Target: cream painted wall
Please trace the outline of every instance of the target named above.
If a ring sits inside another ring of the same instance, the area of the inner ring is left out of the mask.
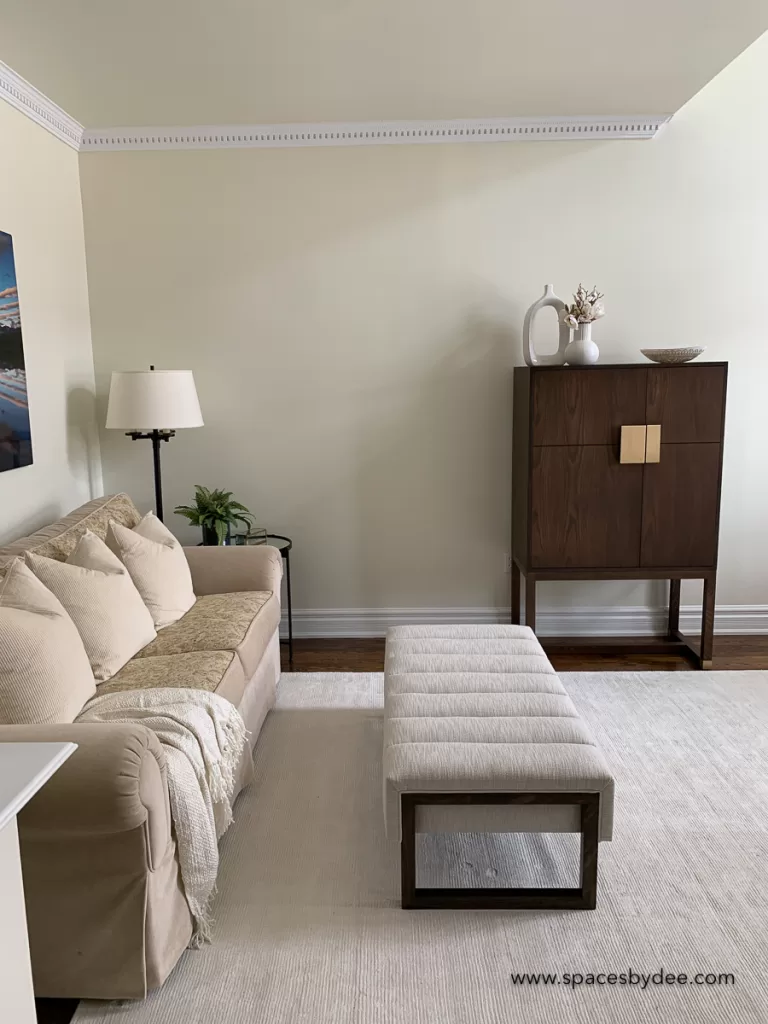
[[[102,492],[99,447],[94,408],[94,382],[79,177],[78,154],[5,103],[0,101],[0,135],[3,155],[0,161],[0,229],[13,234],[28,384],[34,465],[0,473],[0,542],[32,531]]]
[[[756,44],[692,101],[655,141],[244,151],[84,154],[82,177],[98,390],[105,393],[112,368],[191,367],[196,375],[207,426],[177,438],[163,451],[168,506],[189,498],[194,482],[233,488],[267,526],[295,539],[295,604],[304,608],[481,608],[508,604],[504,561],[509,533],[511,367],[521,361],[520,328],[525,310],[549,280],[564,295],[582,280],[605,290],[608,314],[594,332],[605,361],[637,361],[640,346],[702,343],[709,358],[731,361],[718,605],[768,605],[766,433],[768,229],[768,38]],[[619,584],[542,585],[542,606],[659,604],[661,585]],[[152,499],[149,449],[115,434],[103,439],[107,489],[127,488],[146,504]]]

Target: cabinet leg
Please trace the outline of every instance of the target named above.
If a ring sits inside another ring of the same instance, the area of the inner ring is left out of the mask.
[[[700,669],[710,669],[712,665],[713,653],[713,640],[715,605],[716,577],[714,574],[704,579],[700,657]]]
[[[520,591],[521,577],[520,570],[513,558],[511,568],[511,623],[514,625],[520,625],[521,602],[520,597]]]
[[[525,583],[525,622],[532,630],[535,634],[536,628],[536,580],[530,576],[526,576]]]
[[[681,588],[681,579],[670,579],[669,604],[668,631],[670,636],[674,635],[679,628]]]

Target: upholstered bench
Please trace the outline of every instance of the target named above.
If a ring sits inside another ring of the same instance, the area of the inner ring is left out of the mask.
[[[612,835],[614,781],[606,763],[530,628],[517,626],[395,627],[388,632],[386,647],[383,771],[386,835],[401,842],[402,906],[406,908],[557,908],[592,909],[596,906],[598,844]],[[416,884],[416,833],[576,832],[581,834],[579,888],[419,888]]]

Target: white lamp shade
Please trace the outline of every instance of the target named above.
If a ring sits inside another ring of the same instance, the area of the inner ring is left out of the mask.
[[[127,430],[172,430],[203,426],[203,421],[192,370],[150,370],[146,371],[116,371],[112,373],[106,422],[106,427]]]

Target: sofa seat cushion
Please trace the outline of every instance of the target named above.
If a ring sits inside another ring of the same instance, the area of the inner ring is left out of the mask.
[[[176,688],[190,688],[216,692],[238,706],[245,690],[246,680],[242,664],[235,651],[194,651],[185,653],[131,659],[109,682],[99,685],[98,694],[121,691],[171,687]]]
[[[198,598],[194,606],[178,621],[164,628],[155,639],[137,654],[137,659],[204,651],[223,651],[236,652],[241,662],[247,680],[253,675],[280,620],[280,606],[272,591],[257,591],[207,595]]]

